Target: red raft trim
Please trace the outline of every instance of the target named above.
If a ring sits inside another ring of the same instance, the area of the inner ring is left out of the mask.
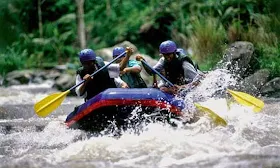
[[[171,110],[169,111],[177,115],[182,115],[182,113],[180,109],[175,106],[168,104],[162,101],[154,100],[134,100],[115,99],[111,100],[102,100],[95,103],[91,105],[82,111],[80,112],[65,124],[69,127],[73,124],[81,119],[88,114],[92,112],[92,111],[101,107],[107,106],[118,105],[137,105],[153,107],[160,107],[158,108],[164,109],[165,108]]]

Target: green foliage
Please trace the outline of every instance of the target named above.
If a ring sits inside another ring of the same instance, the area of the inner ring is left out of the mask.
[[[271,76],[271,77],[280,76],[280,46],[276,47],[272,47],[267,45],[263,45],[256,48],[256,52],[258,57],[258,61],[260,65],[260,68],[265,68],[270,70]]]
[[[18,39],[18,35],[22,32],[24,32],[27,28],[27,24],[24,20],[25,15],[26,11],[30,9],[30,6],[26,4],[28,4],[29,0],[20,0],[22,1],[16,0],[1,0],[0,3],[0,51],[5,51],[5,48],[10,45],[15,41]]]
[[[262,0],[259,2],[262,2],[263,11],[266,13],[272,13],[276,15],[277,16],[279,16],[280,14],[279,7],[280,9],[280,1],[278,0]]]
[[[254,16],[256,23],[257,26],[263,28],[265,32],[274,33],[279,39],[280,37],[280,21],[279,17],[276,17],[278,16],[272,14],[266,15],[259,14],[255,14]]]
[[[14,70],[25,68],[25,61],[27,57],[27,53],[26,50],[22,51],[18,51],[14,48],[10,47],[12,48],[8,48],[6,52],[1,54],[0,55],[0,73],[1,75],[5,75],[6,73],[11,71]]]
[[[91,36],[93,39],[93,43],[88,44],[94,49],[111,46],[117,43],[122,41],[127,40],[138,43],[139,36],[138,32],[142,24],[149,22],[154,23],[155,18],[156,20],[155,14],[153,14],[154,7],[149,7],[149,2],[146,6],[142,1],[134,1],[133,3],[130,1],[111,1],[111,7],[112,8],[108,9],[103,1],[95,1],[93,5],[92,2],[86,2],[88,5],[93,7],[90,10],[86,8],[89,12],[85,14],[85,19],[88,31],[91,32]]]
[[[181,47],[186,48],[191,48],[194,52],[194,59],[198,61],[203,70],[209,70],[222,56],[222,52],[226,44],[239,40],[244,40],[251,41],[257,49],[258,53],[258,58],[263,61],[266,60],[277,62],[276,57],[267,57],[264,55],[275,55],[278,50],[280,34],[279,5],[280,0],[190,0],[186,1],[176,0],[140,0],[136,1],[120,0],[114,0],[99,1],[85,0],[84,6],[86,29],[87,47],[95,50],[104,47],[109,47],[125,40],[130,41],[136,45],[140,51],[150,55],[157,55],[158,51],[158,46],[163,40],[172,39]],[[5,62],[9,62],[2,71],[2,73],[20,68],[41,67],[48,65],[64,63],[78,63],[77,53],[80,49],[77,46],[76,5],[75,1],[67,0],[41,0],[41,4],[43,24],[43,37],[40,37],[38,29],[38,13],[37,4],[38,0],[1,0],[0,5],[0,51],[5,51],[5,54],[1,54],[1,69]],[[19,62],[18,57],[14,57],[15,53],[19,54],[24,63]],[[276,76],[276,68],[270,68]],[[268,67],[269,64],[262,64],[261,67]]]
[[[221,54],[208,54],[206,59],[202,62],[200,62],[199,67],[202,71],[208,71],[212,70],[215,65],[221,60],[220,57],[221,59]]]
[[[190,46],[194,51],[194,55],[197,60],[202,63],[205,62],[209,61],[207,60],[217,60],[221,58],[226,38],[226,33],[224,27],[217,20],[217,19],[210,17],[203,19],[194,19],[193,24],[192,22],[193,28],[193,30],[190,37]],[[215,58],[212,57],[215,56]]]
[[[270,46],[277,46],[278,40],[276,34],[272,32],[266,32],[264,28],[262,27],[258,27],[258,28],[249,26],[247,32],[242,33],[242,40],[251,42],[255,45],[257,46],[258,45],[266,44]]]

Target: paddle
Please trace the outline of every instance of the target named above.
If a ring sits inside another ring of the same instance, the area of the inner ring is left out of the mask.
[[[145,60],[140,58],[141,59],[136,59],[139,61],[140,60],[142,64],[146,65],[145,66],[149,67],[149,69],[150,69],[159,76],[166,82],[171,86],[173,87],[175,85],[173,84],[167,79],[159,72],[153,68],[149,65],[147,63]]]
[[[263,109],[264,105],[264,102],[263,101],[252,96],[248,94],[243,92],[235,91],[228,89],[227,90],[232,96],[236,101],[242,105],[249,106],[253,106],[254,108],[253,107],[254,112],[259,112]]]
[[[194,103],[194,105],[201,111],[206,112],[208,113],[208,117],[209,115],[211,119],[212,118],[214,122],[218,125],[226,126],[227,124],[227,122],[221,117],[208,108],[201,105],[197,103]]]
[[[58,108],[69,92],[79,86],[85,82],[85,80],[82,81],[76,85],[67,90],[63,92],[54,93],[46,97],[38,102],[34,105],[34,110],[37,115],[41,117],[45,117],[57,108]],[[125,54],[127,53],[125,52],[122,53],[107,64],[90,75],[92,77],[107,67]]]

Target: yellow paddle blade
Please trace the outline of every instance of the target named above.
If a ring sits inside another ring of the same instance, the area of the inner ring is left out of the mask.
[[[222,118],[218,115],[208,108],[201,105],[197,103],[194,103],[194,104],[200,111],[208,113],[208,114],[213,120],[215,124],[225,126],[227,125],[227,122]]]
[[[70,91],[71,90],[66,90],[68,91],[62,92],[54,93],[46,97],[38,102],[34,105],[34,109],[36,114],[41,117],[45,117],[57,108],[62,102],[65,98],[66,96]]]
[[[246,93],[242,92],[235,91],[228,89],[227,90],[233,97],[237,102],[245,106],[253,106],[254,108],[253,107],[254,112],[258,112],[262,110],[264,106],[264,102],[263,101],[252,96]]]

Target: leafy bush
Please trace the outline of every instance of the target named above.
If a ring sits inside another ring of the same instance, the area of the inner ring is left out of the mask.
[[[280,76],[280,46],[276,47],[272,47],[267,45],[262,45],[257,48],[256,47],[257,58],[261,69],[264,68],[269,69],[271,74],[271,78],[275,77]]]
[[[5,53],[0,54],[0,74],[5,75],[6,73],[11,71],[25,68],[25,61],[27,57],[27,52],[26,50],[22,51],[16,51],[15,48],[8,48]]]
[[[198,61],[202,69],[208,70],[222,57],[222,53],[225,43],[230,43],[239,40],[247,40],[253,42],[259,53],[259,59],[273,61],[277,62],[277,58],[271,56],[267,59],[265,55],[275,55],[277,50],[280,36],[279,4],[280,0],[233,0],[229,1],[225,0],[216,1],[212,0],[191,0],[185,1],[155,0],[149,1],[145,0],[131,1],[97,1],[85,0],[85,15],[87,47],[94,49],[112,46],[124,40],[130,41],[136,45],[140,51],[150,55],[155,55],[158,51],[158,46],[163,40],[172,39],[181,47],[186,49],[190,47],[194,52],[194,59]],[[77,46],[76,5],[73,1],[61,0],[54,0],[42,1],[43,37],[40,37],[38,27],[37,0],[2,0],[0,3],[0,35],[4,40],[0,40],[0,45],[9,45],[10,47],[5,54],[1,54],[1,72],[3,73],[16,68],[44,67],[44,65],[65,63],[69,62],[74,63],[78,61],[76,53],[80,50]],[[24,64],[19,62],[18,57],[13,57],[14,53],[22,54]],[[270,67],[269,63],[261,65],[263,67]],[[273,74],[277,73],[275,68],[273,69]],[[25,57],[23,53],[27,53],[28,57]],[[9,62],[7,66],[5,61]]]
[[[209,60],[211,60],[215,61],[220,59],[221,57],[222,59],[222,53],[225,46],[226,38],[226,33],[224,28],[217,20],[217,19],[210,17],[202,19],[195,18],[193,22],[193,29],[191,34],[189,43],[194,52],[194,56],[200,63],[209,62],[213,62]]]

